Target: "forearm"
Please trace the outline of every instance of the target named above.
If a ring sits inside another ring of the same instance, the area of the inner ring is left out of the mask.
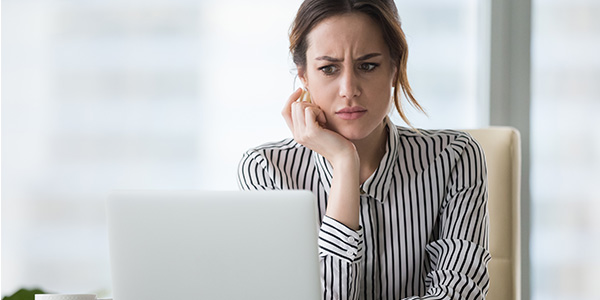
[[[355,152],[347,155],[342,159],[336,162],[332,162],[333,168],[333,175],[329,197],[327,206],[326,215],[354,230],[359,230],[359,218],[360,196],[359,188],[360,184],[359,179],[359,174],[360,162],[357,154]]]

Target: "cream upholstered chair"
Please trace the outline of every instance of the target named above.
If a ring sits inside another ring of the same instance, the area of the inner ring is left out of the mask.
[[[488,170],[489,200],[488,206],[490,219],[490,251],[492,258],[489,264],[490,285],[487,300],[521,300],[520,251],[520,189],[521,167],[520,135],[516,129],[508,127],[491,127],[484,129],[465,130],[479,142],[483,149],[486,157]]]

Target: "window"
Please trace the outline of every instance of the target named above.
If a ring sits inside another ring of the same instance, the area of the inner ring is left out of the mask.
[[[532,230],[531,234],[532,294],[534,300],[571,299],[597,299],[596,283],[600,277],[600,266],[598,237],[600,233],[600,222],[598,218],[600,207],[597,187],[600,180],[600,138],[597,116],[600,111],[600,61],[597,54],[600,50],[600,2],[593,0],[570,1],[566,0],[539,1],[533,1],[531,134],[531,154]]]

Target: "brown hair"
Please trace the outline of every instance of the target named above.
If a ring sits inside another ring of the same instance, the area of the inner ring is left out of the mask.
[[[394,90],[393,97],[394,104],[402,119],[409,125],[410,124],[400,104],[400,93],[404,94],[408,100],[414,107],[423,112],[424,110],[414,97],[407,76],[407,65],[408,51],[406,39],[402,29],[397,9],[393,0],[374,0],[370,1],[350,0],[305,0],[301,5],[289,32],[290,50],[295,64],[300,68],[306,68],[306,53],[308,46],[307,36],[316,25],[325,19],[337,15],[356,12],[363,13],[371,17],[381,28],[384,40],[388,45],[392,62],[397,71],[393,83]]]

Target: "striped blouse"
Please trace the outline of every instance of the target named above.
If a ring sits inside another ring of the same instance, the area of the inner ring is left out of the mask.
[[[298,189],[311,190],[317,197],[320,221],[319,245],[323,299],[485,299],[489,284],[487,267],[490,257],[488,243],[487,182],[486,164],[483,151],[476,141],[466,133],[451,130],[437,131],[422,130],[418,132],[394,125],[387,117],[388,136],[386,152],[378,168],[360,187],[360,228],[357,232],[325,215],[333,168],[324,157],[290,139],[262,145],[246,152],[239,165],[238,180],[240,188],[245,190]]]

